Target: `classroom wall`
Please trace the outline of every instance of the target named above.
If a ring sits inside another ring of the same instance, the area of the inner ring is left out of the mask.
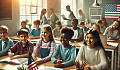
[[[94,0],[83,0],[83,11],[85,15],[86,18],[89,18],[89,8],[93,6],[92,5],[94,2]],[[102,14],[103,12],[102,16],[104,19],[105,14],[104,16],[105,12],[105,4],[108,3],[120,3],[120,0],[102,0],[102,5],[100,6],[104,9],[103,10]],[[107,23],[110,25],[112,20],[113,19],[107,19]]]

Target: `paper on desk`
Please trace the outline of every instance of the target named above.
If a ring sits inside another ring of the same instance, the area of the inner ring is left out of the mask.
[[[38,66],[39,70],[64,70],[60,68],[49,67],[41,65],[39,68]]]

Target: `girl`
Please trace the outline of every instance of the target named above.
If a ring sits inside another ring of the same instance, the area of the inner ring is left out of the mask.
[[[45,24],[47,24],[47,20],[45,15],[46,13],[46,9],[42,9],[40,17],[41,27]]]
[[[96,24],[95,23],[92,27],[92,28],[97,30],[99,34],[102,34],[100,30],[100,26]]]
[[[114,21],[112,25],[106,28],[106,29],[104,33],[104,35],[107,35],[108,40],[114,40],[119,39],[120,35],[120,21]]]
[[[70,45],[69,42],[72,37],[74,34],[73,30],[67,27],[65,29],[64,27],[61,31],[61,40],[60,38],[61,44],[58,45],[52,57],[51,56],[51,61],[56,64],[53,66],[58,67],[65,67],[70,66],[74,64],[73,61],[74,59],[75,61],[76,55],[76,47],[74,45]],[[60,59],[57,58],[58,56],[59,58]]]
[[[80,21],[85,21],[85,16],[82,10],[80,8],[78,11],[79,17],[78,19],[80,23]]]
[[[40,36],[42,39],[37,42],[36,48],[35,48],[33,53],[32,56],[36,63],[36,64],[40,64],[46,62],[50,60],[52,55],[54,51],[55,46],[55,42],[53,38],[51,26],[50,28],[50,25],[44,25],[41,30],[41,35]],[[41,57],[41,59],[37,59],[37,57]]]
[[[85,21],[85,26],[89,27],[90,28],[91,28],[91,24],[87,18]]]
[[[55,26],[57,27],[53,29],[53,33],[54,37],[58,37],[58,39],[61,35],[60,31],[62,27],[61,23],[58,19],[58,22],[57,20]]]
[[[86,62],[87,65],[84,67],[84,70],[100,70],[107,69],[108,68],[107,61],[104,49],[100,39],[99,34],[97,31],[98,30],[90,29],[87,33],[85,37],[84,45],[81,47],[79,52],[76,58],[76,61],[82,61]]]
[[[102,20],[102,26],[107,27],[108,27],[108,25],[105,18],[100,19]]]

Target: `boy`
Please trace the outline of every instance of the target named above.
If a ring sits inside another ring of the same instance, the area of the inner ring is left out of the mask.
[[[21,23],[21,27],[23,28],[20,29],[27,29],[29,33],[29,30],[26,26],[27,22],[26,24],[26,21],[22,21]]]
[[[105,30],[105,28],[106,27],[102,26],[102,20],[98,20],[97,24],[100,26],[100,32],[103,34]]]
[[[73,30],[67,27],[65,29],[64,27],[61,31],[61,40],[60,38],[61,44],[58,45],[54,53],[53,54],[52,58],[51,56],[51,60],[55,65],[54,66],[59,68],[60,67],[66,67],[70,66],[74,64],[73,61],[75,60],[76,56],[76,47],[73,45],[69,44],[70,39],[71,39],[74,34]],[[58,56],[59,58],[60,59],[57,58]]]
[[[0,33],[1,37],[0,42],[0,57],[6,55],[7,55],[7,53],[10,48],[14,46],[14,44],[12,40],[8,38],[8,28],[6,26],[2,25],[0,27]]]
[[[78,27],[77,28],[78,23],[78,19],[74,18],[72,21],[72,28],[74,32],[74,36],[72,37],[71,42],[78,41],[83,41],[84,35],[83,30]]]
[[[8,53],[11,59],[22,58],[27,58],[29,55],[29,50],[32,55],[33,49],[33,44],[30,42],[28,40],[29,36],[28,38],[28,31],[26,29],[22,29],[20,30],[19,30],[17,34],[20,41],[21,42],[17,42],[14,47],[13,46],[10,50],[9,48],[10,53],[9,51]]]
[[[85,24],[82,20],[80,23],[80,27],[82,28],[84,33],[86,33],[89,29],[89,28],[85,26]]]
[[[35,19],[34,24],[35,29],[34,29],[30,32],[29,36],[34,36],[29,38],[31,39],[36,39],[40,38],[41,30],[40,26],[39,28],[40,24],[40,20],[36,20]]]

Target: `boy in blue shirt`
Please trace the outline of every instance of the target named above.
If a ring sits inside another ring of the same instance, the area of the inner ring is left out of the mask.
[[[73,62],[76,58],[76,47],[73,45],[69,44],[69,42],[74,34],[73,30],[67,27],[66,27],[62,29],[61,32],[61,40],[60,38],[61,44],[58,45],[54,53],[53,54],[52,58],[51,56],[51,61],[55,64],[54,67],[59,67],[57,68],[62,67],[66,67],[70,66],[74,64]],[[56,58],[59,57],[59,59]]]
[[[34,29],[30,32],[29,36],[34,36],[29,38],[31,39],[36,39],[40,38],[41,30],[40,26],[39,28],[40,24],[40,20],[36,20],[35,19],[34,24],[35,29]]]
[[[1,37],[0,42],[0,57],[6,55],[7,55],[9,49],[14,46],[14,44],[12,40],[10,38],[9,40],[8,33],[8,28],[6,26],[2,25],[0,27],[0,33]]]
[[[26,21],[22,21],[21,24],[21,29],[27,29],[28,31],[29,32],[30,32],[28,28],[26,26],[27,22],[26,24]]]
[[[80,27],[82,28],[84,33],[86,33],[89,29],[89,28],[85,26],[85,24],[82,20],[80,23]]]

